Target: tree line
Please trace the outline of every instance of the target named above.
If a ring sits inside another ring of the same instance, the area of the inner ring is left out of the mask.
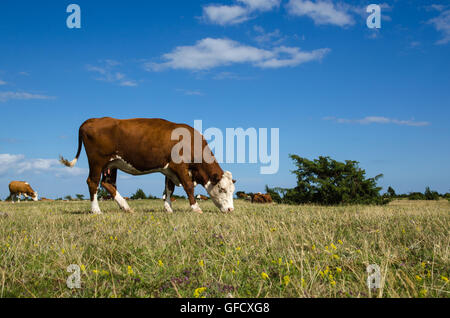
[[[442,194],[431,190],[427,187],[424,193],[416,192],[405,194],[397,195],[392,187],[389,187],[386,193],[381,194],[382,188],[377,185],[378,180],[383,177],[382,173],[371,178],[366,177],[366,171],[359,167],[359,162],[348,160],[344,162],[340,162],[328,157],[321,156],[317,159],[311,160],[295,155],[289,155],[297,168],[291,172],[297,177],[297,185],[293,188],[282,188],[278,187],[272,188],[266,185],[266,192],[270,194],[275,202],[287,204],[308,204],[329,205],[352,204],[372,204],[381,205],[389,203],[394,199],[404,198],[414,200],[438,200],[443,197],[450,201],[450,193]]]

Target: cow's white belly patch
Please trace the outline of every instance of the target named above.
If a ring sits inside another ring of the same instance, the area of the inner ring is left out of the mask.
[[[155,173],[161,173],[171,179],[177,186],[181,186],[181,182],[177,176],[172,170],[168,168],[169,164],[162,168],[154,169],[146,171],[141,171],[132,166],[132,165],[124,160],[120,156],[116,156],[112,158],[107,166],[108,169],[118,169],[126,173],[137,176]]]

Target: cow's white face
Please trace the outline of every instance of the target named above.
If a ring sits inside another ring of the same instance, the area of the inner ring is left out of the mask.
[[[231,172],[225,171],[221,180],[215,185],[209,184],[206,188],[212,200],[219,209],[223,212],[232,212],[234,209],[233,197],[235,189],[234,181],[233,181]]]
[[[32,197],[33,201],[36,201],[34,202],[38,201],[38,193],[36,192],[34,192],[34,195]]]

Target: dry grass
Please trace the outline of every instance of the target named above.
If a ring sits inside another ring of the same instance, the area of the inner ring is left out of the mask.
[[[255,205],[242,201],[236,201],[236,213],[223,215],[209,202],[200,203],[205,213],[200,216],[189,211],[187,202],[180,200],[174,203],[175,214],[164,214],[162,201],[131,201],[136,213],[131,215],[120,212],[113,202],[99,203],[106,214],[99,216],[87,214],[90,202],[74,202],[0,203],[0,222],[0,297],[266,297],[449,297],[449,219],[450,203],[446,201],[419,202],[397,201],[387,206],[319,207],[315,206]],[[369,291],[366,284],[367,275],[366,268],[370,264],[378,264],[381,268],[381,289]],[[65,270],[71,263],[82,266],[82,288],[70,290],[65,283],[70,274]]]

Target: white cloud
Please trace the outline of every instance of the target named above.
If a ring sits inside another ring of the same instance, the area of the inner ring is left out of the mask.
[[[109,59],[100,61],[100,66],[96,65],[87,65],[86,68],[89,72],[94,72],[101,76],[94,79],[110,83],[114,83],[126,87],[133,87],[138,86],[138,82],[134,80],[130,79],[123,73],[117,70],[117,67],[121,65],[121,63],[117,61]]]
[[[55,97],[51,96],[42,95],[38,94],[34,94],[25,92],[13,92],[10,91],[6,92],[0,92],[0,102],[6,102],[9,100],[46,100],[55,99]]]
[[[296,47],[277,47],[270,50],[262,49],[242,44],[233,40],[225,39],[220,39],[206,38],[199,41],[194,46],[181,46],[176,48],[170,53],[164,54],[162,58],[167,61],[162,63],[149,63],[145,64],[145,68],[150,71],[159,71],[168,69],[206,70],[221,66],[241,63],[249,63],[257,67],[266,68],[274,68],[290,66],[296,66],[303,63],[315,60],[321,60],[331,49],[321,49],[308,52],[305,52]]]
[[[4,154],[0,154],[0,175],[16,175],[25,173],[29,172],[38,174],[41,173],[53,173],[56,177],[68,176],[72,176],[87,175],[87,169],[80,168],[76,167],[72,168],[63,167],[60,162],[56,159],[28,159],[23,155]]]
[[[275,45],[279,44],[285,40],[285,37],[282,36],[282,34],[279,29],[276,29],[272,32],[267,32],[260,26],[255,26],[254,29],[259,35],[255,36],[255,41],[259,43],[260,44],[271,43],[269,44]]]
[[[442,33],[442,37],[438,42],[437,40],[436,44],[446,44],[450,42],[450,10],[446,10],[441,12],[440,15],[428,21],[428,23],[432,24],[435,28],[438,31]]]
[[[235,25],[246,21],[251,18],[251,14],[257,11],[262,12],[271,10],[277,7],[279,7],[281,0],[237,0],[238,5],[227,5],[211,4],[203,7],[203,19],[207,22],[224,26],[227,25]]]
[[[330,24],[343,27],[351,25],[355,23],[349,12],[351,8],[347,5],[339,4],[335,4],[330,0],[319,0],[315,1],[305,0],[290,0],[286,6],[289,13],[298,16],[308,16],[318,25]]]
[[[122,86],[133,87],[138,85],[136,81],[130,80],[127,80],[123,81],[118,85]]]
[[[248,10],[240,6],[211,5],[203,7],[203,16],[206,21],[212,23],[222,25],[229,25],[238,24],[243,22],[249,19],[248,14]]]
[[[279,6],[281,2],[281,0],[238,0],[238,2],[240,2],[244,4],[248,7],[249,10],[253,11],[257,10],[262,11],[269,11]]]
[[[178,92],[182,92],[184,94],[188,96],[202,96],[204,95],[201,91],[197,90],[178,89],[177,90]]]
[[[374,123],[377,124],[391,124],[420,127],[427,126],[431,124],[428,122],[419,122],[412,120],[399,120],[391,118],[384,117],[378,116],[370,116],[360,119],[347,119],[332,117],[325,117],[324,120],[329,120],[334,121],[338,123],[345,124],[360,124],[365,125]]]

